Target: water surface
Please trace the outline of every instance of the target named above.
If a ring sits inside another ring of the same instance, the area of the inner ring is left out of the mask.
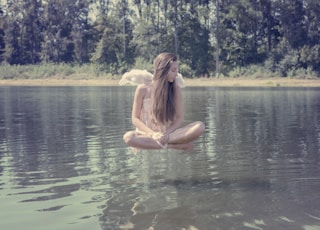
[[[131,105],[134,92],[134,87],[0,87],[0,229],[94,229],[158,229],[162,230],[175,229],[289,229],[293,230],[320,229],[320,92],[318,88],[240,88],[188,87],[183,90],[186,123],[196,120],[202,120],[206,126],[205,134],[195,142],[196,148],[191,152],[171,150],[145,150],[134,154],[122,141],[122,133],[133,128],[131,122]]]

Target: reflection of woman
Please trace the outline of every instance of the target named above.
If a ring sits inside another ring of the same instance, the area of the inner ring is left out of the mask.
[[[134,98],[132,112],[132,122],[136,127],[136,131],[129,131],[124,134],[124,139],[125,143],[132,147],[143,149],[157,149],[166,147],[185,150],[193,150],[193,145],[192,141],[199,137],[204,131],[204,124],[199,121],[194,122],[180,128],[184,117],[182,101],[182,91],[176,78],[178,74],[178,66],[177,57],[171,53],[160,53],[154,61],[154,72],[151,84],[142,84],[137,87]]]

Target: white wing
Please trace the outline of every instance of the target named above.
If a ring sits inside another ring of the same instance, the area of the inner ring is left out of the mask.
[[[153,76],[151,73],[146,70],[132,69],[134,70],[124,73],[119,82],[119,85],[134,85],[145,84],[147,85],[151,83]]]
[[[119,82],[119,85],[136,85],[143,84],[147,85],[151,84],[153,77],[153,75],[149,72],[146,70],[133,69],[131,71],[124,73]],[[185,81],[180,73],[179,72],[176,78],[176,81],[179,86],[179,87],[184,88],[185,86]]]
[[[179,72],[175,80],[179,86],[181,88],[185,88],[185,81],[183,77]]]

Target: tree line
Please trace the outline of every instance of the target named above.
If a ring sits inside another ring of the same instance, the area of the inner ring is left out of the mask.
[[[105,70],[116,74],[120,74],[132,67],[137,62],[151,63],[157,54],[164,51],[173,52],[178,55],[181,63],[180,68],[182,72],[191,77],[196,76],[212,76],[218,74],[228,75],[232,70],[258,66],[267,71],[279,74],[284,77],[295,71],[308,71],[320,76],[320,1],[314,0],[129,0],[0,0],[0,62],[4,64],[17,65],[23,65],[47,63],[63,63],[78,64],[93,63],[100,64]]]

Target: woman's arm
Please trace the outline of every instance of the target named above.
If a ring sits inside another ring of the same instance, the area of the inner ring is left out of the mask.
[[[138,86],[137,86],[134,97],[133,105],[132,110],[132,121],[133,125],[141,131],[151,136],[154,132],[153,130],[152,130],[141,121],[140,116],[143,104],[143,101],[147,92],[148,88],[144,85],[140,85]]]

